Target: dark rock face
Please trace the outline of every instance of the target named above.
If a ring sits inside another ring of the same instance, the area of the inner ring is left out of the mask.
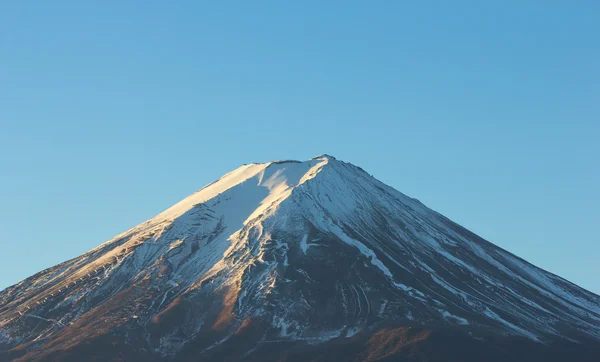
[[[374,179],[359,168],[325,155],[303,163],[286,161],[242,166],[187,198],[165,212],[85,254],[37,274],[0,292],[0,360],[43,361],[305,361],[600,361],[600,297],[539,268],[499,248],[408,197]]]

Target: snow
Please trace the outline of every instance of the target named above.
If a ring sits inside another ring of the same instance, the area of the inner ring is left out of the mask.
[[[358,327],[352,327],[354,328],[349,328],[347,332],[346,333],[346,338],[349,338],[354,336],[360,332],[362,330]]]
[[[255,176],[269,166],[268,162],[267,164],[251,164],[242,166],[235,170],[228,173],[215,182],[208,185],[156,216],[153,220],[155,222],[164,220],[173,219],[182,215],[193,207],[194,205],[202,203],[215,197],[229,189],[242,183]]]
[[[184,241],[183,239],[179,239],[170,244],[169,249],[170,250],[174,249],[180,246],[181,246]]]
[[[304,234],[304,235],[301,240],[300,245],[300,247],[304,254],[306,255],[309,247],[307,243],[308,234]]]
[[[380,306],[380,308],[378,314],[378,315],[382,316],[385,311],[388,301],[387,299],[384,299]]]
[[[59,321],[53,319],[49,319],[38,316],[30,313],[25,316],[30,317],[46,321],[54,324],[58,326],[59,327],[63,327],[63,324]]]
[[[350,245],[355,247],[365,256],[370,260],[371,264],[375,266],[388,277],[393,280],[393,276],[389,269],[379,260],[373,250],[370,249],[360,242],[350,237],[343,232],[336,224],[330,223],[329,226],[329,230],[339,238],[343,241]]]
[[[525,329],[515,325],[515,324],[509,322],[502,318],[497,314],[492,311],[488,308],[486,308],[484,312],[484,314],[488,317],[497,321],[498,322],[507,326],[519,334],[520,334],[529,338],[537,341],[538,337],[534,334]]]
[[[278,316],[273,318],[272,326],[280,329],[280,336],[284,337],[292,334],[294,334],[289,331],[293,328],[294,324],[289,322],[283,317]]]
[[[409,287],[401,283],[393,282],[393,285],[399,289],[400,289],[406,292],[412,297],[413,297],[423,302],[426,302],[426,299],[424,299],[425,295],[421,292],[415,289],[416,288]]]
[[[442,311],[442,316],[445,318],[455,322],[462,325],[467,325],[469,324],[468,320],[465,319],[461,317],[454,315],[447,311]]]

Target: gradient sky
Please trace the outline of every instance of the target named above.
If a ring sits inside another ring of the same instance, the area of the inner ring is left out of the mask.
[[[54,264],[78,255],[149,218],[228,171],[244,163],[284,159],[306,159],[324,152],[360,166],[381,180],[433,208],[507,250],[595,292],[600,294],[600,211],[600,4],[594,1],[519,1],[426,1],[422,2],[376,1],[223,2],[105,1],[2,2],[0,15],[0,290]]]

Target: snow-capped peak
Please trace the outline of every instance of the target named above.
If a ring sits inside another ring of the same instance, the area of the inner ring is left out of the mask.
[[[148,347],[174,354],[205,328],[235,332],[244,320],[259,318],[270,326],[261,338],[265,341],[282,339],[320,343],[328,338],[353,336],[390,320],[403,325],[452,326],[476,335],[515,335],[542,342],[554,338],[600,338],[600,297],[536,267],[486,241],[411,198],[375,179],[358,167],[325,154],[306,161],[280,161],[246,164],[228,173],[154,217],[81,256],[44,271],[0,292],[0,344],[14,346],[39,339],[48,341],[93,320],[102,320],[104,325],[128,335],[130,330],[145,332],[148,325],[184,307],[186,317],[151,339],[136,341]],[[46,323],[40,330],[32,327],[42,321]]]

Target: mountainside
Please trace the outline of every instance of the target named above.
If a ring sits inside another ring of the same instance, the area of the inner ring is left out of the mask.
[[[227,174],[157,216],[78,257],[48,269],[0,292],[0,360],[108,360],[139,361],[340,360],[478,361],[482,360],[600,360],[600,297],[535,266],[490,243],[411,198],[378,181],[358,167],[324,154],[305,162],[285,161],[245,165]]]

